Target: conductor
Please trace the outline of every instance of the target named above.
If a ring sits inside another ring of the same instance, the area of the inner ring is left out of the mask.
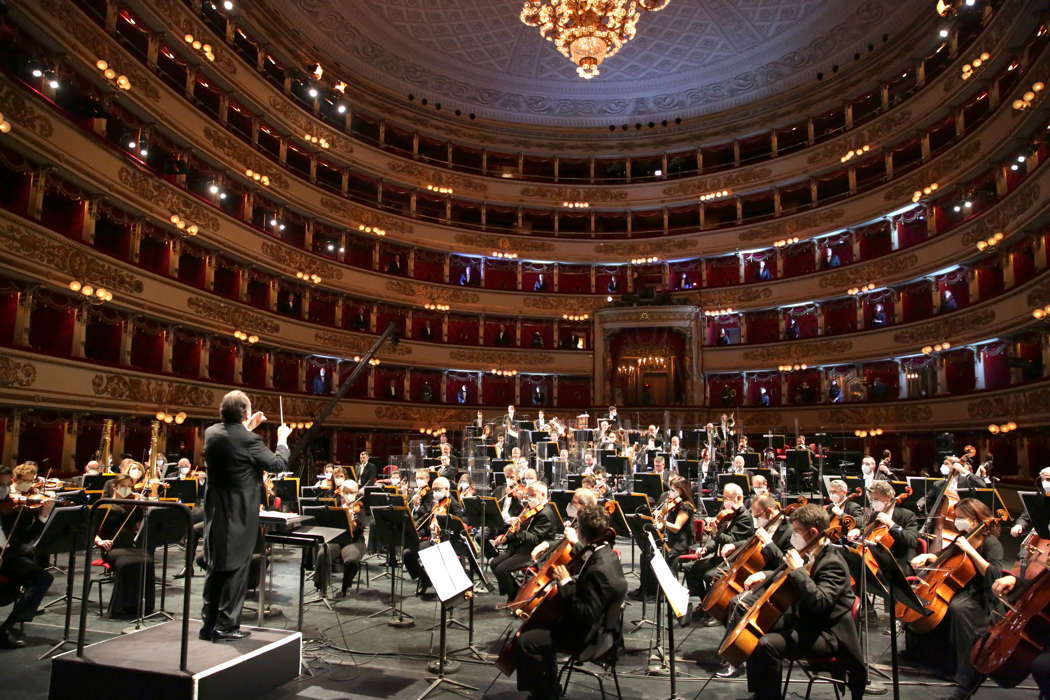
[[[208,427],[204,437],[204,453],[209,475],[205,497],[204,551],[207,572],[203,590],[202,625],[199,638],[214,641],[228,641],[246,638],[251,633],[239,629],[239,619],[246,594],[251,558],[258,536],[263,473],[285,471],[289,452],[287,441],[292,429],[284,424],[278,426],[276,454],[268,449],[261,437],[251,431],[267,420],[262,412],[252,412],[250,400],[244,392],[236,390],[224,395],[220,408],[221,422]]]

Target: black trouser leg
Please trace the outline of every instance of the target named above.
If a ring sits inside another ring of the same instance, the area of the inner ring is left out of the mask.
[[[492,571],[499,585],[500,593],[511,599],[517,594],[519,586],[513,575],[513,572],[529,564],[531,557],[529,552],[518,553],[506,552],[489,561]]]
[[[1033,678],[1039,687],[1041,694],[1044,698],[1050,698],[1050,651],[1044,651],[1033,660],[1031,669]]]
[[[949,638],[955,655],[955,681],[959,688],[972,692],[985,678],[975,670],[970,660],[970,653],[977,638],[987,626],[988,614],[975,597],[968,592],[964,591],[954,596],[949,606],[948,622],[949,626]]]
[[[247,584],[250,567],[250,562],[246,562],[243,566],[233,570],[221,571],[210,570],[206,578],[203,592],[204,604],[202,609],[203,627],[206,630],[216,629],[226,631],[238,629],[242,607],[247,593]]]
[[[12,609],[0,629],[8,629],[17,623],[31,621],[53,581],[53,577],[45,568],[38,565],[30,559],[8,552],[0,569],[2,573],[25,589],[21,596],[16,600]]]
[[[546,629],[532,629],[522,633],[518,639],[515,648],[517,684],[518,690],[528,692],[541,697],[556,697],[557,672],[555,662],[555,647],[551,631]]]
[[[687,569],[685,575],[685,580],[691,596],[696,596],[702,598],[706,593],[715,574],[719,561],[713,556],[709,556],[698,560]]]

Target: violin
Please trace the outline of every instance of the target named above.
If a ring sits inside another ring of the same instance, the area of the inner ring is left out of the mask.
[[[518,532],[525,523],[537,514],[544,508],[546,504],[540,504],[526,509],[510,523],[507,531],[499,535],[493,540],[493,544],[497,546],[501,545],[506,541],[507,537]]]
[[[977,672],[991,677],[1000,687],[1013,688],[1030,675],[1033,660],[1045,650],[1046,631],[1050,623],[1050,573],[1045,568],[1030,583],[1027,589],[1014,602],[1005,616],[990,629],[986,636],[978,639],[971,652],[971,660]]]
[[[732,520],[743,506],[735,506],[730,509],[723,508],[714,518],[710,518],[704,523],[705,531],[709,534],[717,532],[724,524]]]
[[[414,507],[421,505],[423,499],[429,491],[430,489],[429,485],[424,485],[418,489],[412,498],[412,503]]]
[[[441,531],[441,524],[437,516],[447,516],[450,503],[450,497],[446,497],[439,502],[434,502],[430,515],[430,537],[432,542],[436,544],[440,541]]]
[[[933,564],[927,567],[921,575],[918,583],[913,586],[916,595],[926,608],[931,609],[931,614],[924,616],[898,602],[896,607],[897,617],[918,633],[926,633],[936,628],[944,618],[954,595],[964,588],[977,574],[975,563],[954,541],[942,550]],[[1009,513],[1001,508],[994,516],[983,522],[967,535],[957,535],[956,539],[962,537],[975,546],[982,540],[986,531],[995,525],[1009,520]]]

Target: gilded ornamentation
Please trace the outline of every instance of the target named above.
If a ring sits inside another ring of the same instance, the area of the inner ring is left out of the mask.
[[[166,183],[150,175],[122,167],[117,175],[120,183],[139,196],[159,207],[190,221],[195,222],[204,229],[215,231],[219,226],[219,219],[205,205],[177,192]]]
[[[144,286],[140,279],[118,267],[102,260],[94,254],[80,250],[65,241],[52,239],[49,235],[37,232],[15,223],[7,222],[0,226],[0,236],[7,251],[17,253],[19,257],[30,259],[49,266],[62,272],[72,278],[89,280],[110,289],[135,294],[142,293]]]
[[[679,306],[674,308],[646,307],[618,308],[603,310],[599,316],[601,323],[607,325],[612,324],[646,322],[648,323],[659,322],[671,323],[676,322],[691,322],[698,310],[694,307],[687,307]],[[600,305],[602,300],[598,300]]]
[[[1031,289],[1026,298],[1026,303],[1029,308],[1044,306],[1050,303],[1050,279],[1044,279]]]
[[[996,317],[995,311],[991,309],[985,309],[956,316],[956,315],[932,321],[922,323],[917,327],[903,330],[894,334],[893,341],[898,344],[909,345],[916,345],[931,341],[939,341],[951,338],[956,338],[971,332],[983,329],[994,321]]]
[[[814,211],[779,221],[774,221],[751,228],[741,232],[737,237],[742,241],[753,241],[767,238],[772,240],[796,234],[808,229],[821,226],[828,227],[831,223],[843,218],[846,212],[845,208],[836,208],[825,211]]]
[[[324,346],[337,350],[347,356],[364,354],[375,342],[376,336],[345,333],[327,332],[315,332],[315,341]],[[391,354],[403,356],[412,354],[412,347],[404,343],[400,343],[395,346],[385,345],[378,354],[380,357]]]
[[[746,360],[774,362],[795,362],[843,354],[853,350],[853,342],[849,340],[831,340],[821,339],[810,342],[795,342],[785,345],[780,345],[744,351],[742,358]]]
[[[975,419],[999,419],[1046,414],[1050,409],[1050,387],[1039,387],[994,397],[982,398],[968,403],[967,409],[969,417]]]
[[[708,308],[729,308],[770,299],[773,293],[771,287],[750,287],[745,288],[704,291],[695,296],[697,306]]]
[[[599,203],[625,202],[629,193],[625,190],[591,187],[548,187],[531,185],[522,187],[521,192],[521,197],[554,202],[562,202],[566,201]]]
[[[119,374],[95,374],[92,380],[92,388],[96,396],[103,396],[114,399],[134,402],[138,404],[145,404],[155,407],[161,405],[171,406],[216,408],[218,404],[213,391],[200,386],[179,382],[147,379]]]
[[[283,120],[295,127],[296,134],[299,138],[308,134],[327,141],[330,145],[329,150],[344,156],[348,156],[354,152],[354,147],[348,139],[331,130],[322,127],[314,120],[302,112],[284,96],[271,95],[269,99],[269,105],[272,110],[281,116]]]
[[[739,168],[728,172],[697,179],[688,179],[662,188],[662,194],[667,197],[684,197],[695,198],[705,193],[726,189],[730,190],[768,180],[772,174],[772,170],[766,166],[757,168]]]
[[[476,417],[476,411],[467,409],[430,408],[395,405],[380,405],[375,407],[375,414],[377,419],[417,424],[422,426],[453,425],[469,423]]]
[[[818,412],[818,422],[823,425],[838,425],[867,427],[882,425],[902,425],[906,424],[917,425],[928,422],[932,419],[934,412],[932,407],[927,404],[893,404],[884,406],[874,406],[854,407],[842,405],[832,409],[823,409]]]
[[[261,252],[277,264],[291,269],[321,276],[324,280],[340,280],[343,276],[342,271],[335,266],[320,260],[308,254],[271,241],[262,241]]]
[[[550,366],[555,362],[555,358],[550,354],[529,352],[516,352],[493,350],[470,350],[454,349],[449,351],[449,358],[453,360],[495,366],[506,365],[513,366],[536,365]]]
[[[187,304],[191,311],[200,316],[221,322],[240,330],[275,335],[281,330],[278,323],[261,314],[244,310],[234,305],[213,299],[197,297],[190,297]]]
[[[24,93],[15,87],[6,79],[1,79],[0,84],[0,110],[16,129],[28,129],[40,137],[46,139],[51,138],[54,129],[51,119],[27,99]]]
[[[548,295],[546,296],[526,296],[522,302],[524,307],[539,310],[564,311],[570,308],[574,313],[583,312],[591,312],[603,307],[606,303],[603,297],[567,296],[563,295]]]
[[[916,267],[919,261],[918,256],[913,253],[905,255],[893,256],[829,273],[821,277],[819,285],[821,289],[840,289],[845,290],[851,286],[862,285],[874,280],[884,283],[895,276],[902,274]]]
[[[970,165],[969,161],[981,152],[981,144],[980,139],[971,139],[963,142],[958,148],[953,150],[946,155],[936,159],[914,171],[887,189],[884,194],[884,200],[889,201],[894,201],[910,198],[913,193],[935,182],[943,189],[947,183],[952,181],[956,175]]]
[[[375,210],[357,205],[342,199],[337,199],[327,196],[322,196],[320,204],[331,213],[337,214],[352,220],[353,225],[361,224],[381,228],[388,232],[411,234],[414,230],[413,226],[399,218],[379,213]]]
[[[969,225],[961,238],[962,247],[967,249],[972,248],[978,241],[986,239],[997,232],[1005,230],[1019,218],[1029,211],[1033,206],[1042,204],[1040,197],[1040,188],[1037,181],[1029,181],[1023,185],[1003,202],[997,203],[995,207]]]
[[[698,245],[698,241],[693,237],[692,239],[657,239],[634,242],[623,242],[601,243],[594,246],[595,253],[622,256],[626,258],[670,255],[695,249]]]
[[[277,170],[272,162],[227,133],[218,130],[210,126],[206,126],[204,130],[204,137],[229,157],[237,161],[246,169],[251,169],[259,173],[266,174],[274,186],[285,190],[289,189],[289,181],[282,173]]]
[[[33,364],[20,362],[12,358],[0,356],[0,386],[7,388],[23,388],[28,387],[35,383],[37,376],[37,369]]]
[[[487,184],[474,178],[424,166],[417,163],[404,160],[389,160],[387,166],[390,171],[418,180],[425,184],[430,184],[441,187],[449,187],[461,191],[467,191],[483,195],[487,193]]]
[[[478,304],[481,298],[479,294],[461,289],[400,280],[387,280],[386,289],[390,292],[404,296],[429,300],[435,303],[462,304]]]
[[[847,151],[868,145],[875,147],[879,141],[884,139],[899,128],[908,125],[912,120],[912,112],[907,109],[889,111],[884,118],[875,121],[866,126],[846,132],[843,138],[831,140],[813,151],[808,157],[807,161],[810,165],[829,160],[839,160]]]
[[[208,28],[188,11],[183,3],[176,0],[153,0],[154,5],[159,14],[165,17],[176,29],[175,35],[181,40],[185,34],[191,34],[205,43],[210,43],[215,57],[214,64],[227,74],[234,76],[237,72],[237,65],[231,54],[225,47],[225,42],[218,38],[213,36],[213,40],[209,42],[204,39],[211,33]]]
[[[311,419],[318,416],[330,399],[324,398],[313,399],[301,397],[282,395],[280,402],[278,397],[271,394],[248,392],[252,402],[253,410],[260,410],[273,419],[279,419],[282,402],[284,412],[287,417],[295,419],[302,418]],[[342,406],[338,403],[332,412],[331,416],[339,416],[342,412]]]
[[[554,244],[522,237],[511,238],[477,233],[458,233],[453,237],[455,242],[465,245],[484,249],[488,251],[496,250],[506,252],[546,252],[554,249]]]

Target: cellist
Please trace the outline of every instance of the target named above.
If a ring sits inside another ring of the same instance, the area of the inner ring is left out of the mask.
[[[627,587],[620,560],[606,540],[609,523],[608,515],[601,506],[591,505],[578,510],[576,529],[567,528],[565,535],[574,545],[574,555],[570,566],[579,570],[575,576],[569,574],[569,567],[558,565],[553,570],[563,608],[556,624],[549,628],[535,627],[523,632],[516,640],[515,652],[517,688],[533,700],[547,700],[560,696],[555,658],[557,652],[573,653],[586,647],[603,630],[610,606],[622,603]],[[609,632],[620,634],[618,629]]]
[[[839,549],[829,544],[824,534],[831,522],[828,513],[817,504],[806,504],[789,515],[791,528],[790,549],[785,553],[782,566],[789,571],[789,583],[798,593],[798,598],[784,613],[771,631],[763,635],[747,661],[748,690],[755,693],[756,700],[781,699],[782,660],[812,656],[837,656],[848,671],[848,683],[853,700],[862,700],[867,680],[857,629],[851,615],[855,595],[851,585],[848,567]],[[746,587],[760,594],[762,585],[775,578],[773,570],[754,573],[745,583]],[[751,611],[733,606],[726,626],[732,630],[739,620]],[[808,548],[809,563],[798,553]]]
[[[1046,648],[1043,652],[1035,656],[1031,665],[1031,673],[1039,688],[1041,698],[1050,698],[1050,648]],[[1031,581],[1019,581],[1013,574],[1005,574],[993,582],[991,589],[994,595],[1003,597],[1012,592],[1023,590]]]
[[[977,573],[950,601],[947,614],[949,645],[949,668],[944,669],[953,675],[956,685],[949,699],[964,700],[974,692],[983,679],[971,665],[970,652],[978,636],[989,627],[994,599],[992,584],[1003,576],[1003,548],[998,538],[991,531],[974,543],[968,541],[964,536],[993,517],[991,510],[982,502],[976,499],[961,499],[955,506],[954,529],[959,535],[953,543],[971,559]],[[916,570],[938,560],[937,554],[928,553],[915,556],[910,562]]]
[[[875,521],[888,528],[894,542],[890,551],[906,576],[911,574],[911,560],[916,554],[916,549],[919,536],[917,517],[913,512],[896,504],[896,494],[890,482],[880,480],[872,483],[868,490],[871,507],[867,525],[871,525]]]
[[[718,567],[725,561],[718,555],[724,545],[748,539],[754,534],[754,523],[751,512],[744,507],[744,494],[739,485],[728,481],[723,488],[723,507],[717,519],[710,519],[708,524],[709,530],[713,529],[709,542],[699,550],[700,558],[686,571],[685,578],[691,596],[697,596],[702,600],[716,577]],[[713,527],[714,520],[718,521],[717,527]]]

